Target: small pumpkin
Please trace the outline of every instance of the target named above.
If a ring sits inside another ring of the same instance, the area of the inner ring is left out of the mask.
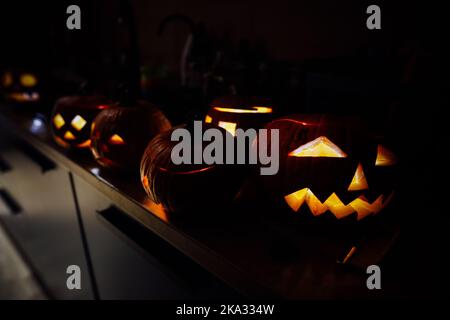
[[[51,126],[54,139],[61,147],[68,149],[78,149],[89,148],[91,143],[90,138],[92,123],[98,113],[108,107],[107,101],[105,98],[97,96],[67,96],[58,99],[54,106],[51,118]]]
[[[178,142],[171,141],[172,132],[178,127],[157,136],[149,143],[142,158],[140,169],[142,185],[151,200],[158,204],[162,204],[166,210],[172,213],[188,213],[205,212],[209,210],[216,210],[229,204],[237,193],[241,183],[239,172],[235,166],[222,164],[174,164],[171,159],[171,151]],[[191,154],[195,152],[202,152],[205,145],[204,141],[200,147],[194,143]],[[192,126],[181,126],[192,133]],[[216,128],[224,134],[229,134],[224,129]],[[206,129],[214,127],[210,125],[203,125]]]
[[[91,135],[91,150],[94,157],[102,166],[127,170],[132,170],[139,167],[140,160],[145,149],[149,141],[158,134],[171,128],[170,122],[160,110],[150,103],[142,101],[135,101],[137,102],[124,104],[118,103],[100,112],[94,120]]]
[[[279,129],[280,165],[278,174],[274,176],[263,176],[262,178],[267,190],[277,199],[282,199],[286,207],[295,212],[307,212],[315,217],[331,214],[338,219],[354,217],[358,220],[378,213],[384,209],[393,197],[394,191],[397,159],[393,151],[393,146],[388,143],[386,139],[373,133],[365,122],[357,118],[341,117],[326,115],[295,115],[281,118],[273,121],[265,127],[270,130]]]
[[[218,98],[211,103],[210,108],[203,122],[208,123],[224,128],[234,136],[236,129],[240,128],[245,130],[249,128],[259,129],[272,119],[273,109],[270,103],[267,99],[252,97],[227,96]]]
[[[0,86],[3,93],[4,99],[9,102],[19,104],[24,104],[37,103],[41,99],[40,88],[40,82],[36,73],[26,70],[13,69],[3,72],[0,78]]]

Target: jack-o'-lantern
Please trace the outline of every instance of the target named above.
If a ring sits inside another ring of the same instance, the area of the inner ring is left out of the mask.
[[[273,109],[268,100],[260,98],[252,97],[226,96],[216,99],[211,103],[210,108],[203,122],[212,124],[223,128],[235,136],[236,129],[240,128],[244,130],[251,128],[258,129],[271,120],[273,112]]]
[[[12,103],[23,104],[37,103],[41,99],[40,92],[38,76],[33,72],[18,70],[7,70],[1,75],[0,84],[5,100]]]
[[[98,113],[108,107],[106,98],[97,96],[69,96],[60,98],[56,101],[51,118],[51,126],[54,139],[57,143],[59,145],[67,149],[78,149],[89,148],[91,143],[90,137],[92,125],[94,119]]]
[[[170,122],[160,110],[150,103],[140,101],[132,103],[118,103],[100,112],[94,120],[92,127],[91,138],[91,151],[95,158],[102,166],[127,170],[133,170],[139,167],[140,160],[145,149],[149,141],[158,134],[171,128]]]
[[[280,165],[278,175],[263,177],[266,188],[294,212],[307,212],[316,217],[333,215],[338,219],[347,218],[360,220],[368,216],[377,214],[387,206],[394,194],[396,169],[397,160],[392,147],[385,138],[373,134],[366,124],[361,120],[353,118],[322,115],[297,115],[286,117],[273,121],[265,127],[270,130],[279,129]]]
[[[181,126],[173,129],[157,136],[149,143],[142,158],[140,170],[142,185],[151,200],[158,204],[162,204],[165,209],[174,214],[193,214],[206,212],[214,208],[223,208],[232,201],[241,184],[241,176],[236,166],[223,164],[174,164],[171,157],[172,151],[178,142],[171,140],[172,132],[178,128],[184,128],[193,134],[193,126]],[[203,152],[206,145],[204,141],[200,144],[194,139],[191,149],[192,156],[196,152]],[[220,130],[223,135],[228,134],[224,129],[205,124],[206,129],[213,128]]]

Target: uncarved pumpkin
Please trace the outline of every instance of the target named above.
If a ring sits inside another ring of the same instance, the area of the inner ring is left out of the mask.
[[[395,178],[397,160],[393,152],[393,147],[381,136],[374,134],[366,123],[359,119],[354,118],[323,115],[295,115],[281,118],[273,121],[265,127],[270,130],[278,128],[280,140],[280,167],[277,175],[262,177],[265,187],[274,198],[285,202],[285,207],[295,212],[311,214],[316,217],[331,214],[338,219],[354,217],[358,220],[379,212],[392,200]]]
[[[144,188],[152,201],[162,204],[169,212],[178,213],[214,212],[230,203],[240,187],[241,179],[238,168],[233,165],[180,164],[176,166],[171,159],[171,151],[178,142],[171,142],[171,135],[175,128],[155,137],[148,145],[141,161],[141,180]],[[192,145],[193,150],[203,150],[205,144],[201,146]],[[192,127],[182,126],[192,132]],[[209,129],[211,125],[204,125],[204,129]],[[229,134],[225,130],[218,128],[225,134]]]
[[[211,103],[210,108],[205,118],[205,123],[209,123],[223,128],[234,135],[237,128],[245,129],[252,128],[259,129],[272,119],[273,111],[271,103],[266,99],[252,97],[226,96],[225,97],[217,98]]]
[[[92,123],[97,114],[108,107],[108,102],[106,98],[97,96],[67,96],[57,100],[53,109],[51,120],[51,125],[53,136],[57,144],[67,149],[72,149],[89,148],[91,143],[90,138]]]
[[[91,150],[95,158],[102,166],[127,170],[133,170],[138,168],[143,153],[149,141],[158,134],[171,128],[170,122],[158,108],[151,104],[146,102],[138,101],[131,105],[125,105],[117,104],[100,112],[94,120],[91,136]]]

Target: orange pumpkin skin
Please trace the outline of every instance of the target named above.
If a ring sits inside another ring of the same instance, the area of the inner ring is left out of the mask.
[[[316,218],[320,216],[333,216],[338,219],[354,219],[359,220],[376,214],[383,210],[392,199],[395,181],[397,163],[394,155],[391,151],[392,147],[383,137],[373,134],[367,124],[360,120],[355,118],[324,115],[293,115],[274,120],[265,127],[270,130],[279,129],[280,164],[279,171],[275,176],[262,176],[261,178],[266,190],[276,201],[283,202],[283,206],[290,211]]]
[[[257,129],[262,127],[272,119],[273,115],[273,109],[271,103],[266,99],[251,97],[225,96],[227,97],[216,98],[210,105],[210,108],[205,118],[205,123],[209,123],[223,128],[232,133],[236,129],[240,128],[244,130],[251,128]]]
[[[171,159],[171,151],[178,142],[171,142],[171,135],[175,128],[155,137],[148,145],[142,158],[140,169],[142,184],[150,199],[156,203],[161,204],[171,213],[192,215],[216,210],[230,204],[238,191],[241,181],[238,168],[232,165],[183,164],[175,165]],[[212,127],[204,124],[204,129]],[[189,130],[192,128],[182,126]],[[224,134],[226,132],[219,128]]]
[[[105,167],[126,170],[136,170],[139,166],[140,160],[146,146],[151,139],[160,133],[170,129],[171,125],[169,121],[161,111],[150,103],[138,101],[133,106],[124,106],[117,104],[99,113],[94,120],[91,135],[91,150],[94,157],[101,165]]]
[[[53,136],[56,143],[62,147],[68,149],[85,149],[90,147],[90,136],[92,123],[97,114],[109,106],[106,98],[98,96],[67,96],[57,100],[53,109],[51,120],[51,127]]]

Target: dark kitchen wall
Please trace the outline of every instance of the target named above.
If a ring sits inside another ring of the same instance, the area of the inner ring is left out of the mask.
[[[180,14],[188,16],[196,23],[204,23],[208,34],[217,39],[225,39],[236,45],[242,40],[266,48],[269,55],[274,59],[298,61],[307,58],[336,57],[379,45],[389,48],[399,48],[420,37],[424,39],[437,38],[436,24],[443,18],[442,7],[430,5],[425,6],[409,1],[391,1],[387,2],[350,0],[346,1],[317,0],[309,1],[280,0],[276,1],[254,0],[231,0],[225,1],[203,0],[166,0],[162,1],[146,0],[131,0],[136,15],[142,56],[144,62],[154,62],[163,61],[171,65],[177,62],[188,31],[187,27],[181,23],[172,23],[161,37],[157,37],[158,26],[165,17],[172,14]],[[0,16],[1,56],[13,59],[19,54],[22,59],[35,55],[43,59],[60,59],[56,53],[59,48],[60,53],[67,54],[67,45],[74,54],[98,50],[97,45],[106,43],[110,36],[111,25],[114,11],[117,6],[117,0],[71,1],[3,1],[0,5]],[[71,3],[80,4],[82,11],[82,31],[66,31],[65,26],[65,8]],[[366,9],[369,4],[380,4],[382,11],[382,30],[370,31],[365,27]],[[90,41],[74,43],[74,38],[80,38],[81,34]],[[48,51],[54,52],[49,56]]]
[[[217,1],[207,0],[166,0],[162,1],[130,0],[135,14],[142,65],[150,67],[152,80],[167,77],[169,86],[178,85],[180,59],[190,28],[180,18],[168,23],[162,34],[158,34],[158,29],[165,18],[173,14],[190,18],[195,26],[204,25],[204,32],[196,52],[190,52],[196,56],[209,55],[208,60],[220,49],[231,63],[224,63],[221,72],[235,83],[240,94],[262,94],[275,97],[283,106],[294,106],[292,111],[297,111],[295,103],[301,100],[302,111],[330,111],[322,106],[347,106],[351,113],[363,103],[373,94],[390,95],[398,91],[393,86],[429,69],[423,60],[432,50],[443,58],[446,35],[443,28],[445,11],[438,6],[418,4],[410,1],[381,1],[281,0],[274,1],[240,0]],[[57,80],[52,86],[53,92],[59,84],[67,82],[78,83],[87,78],[95,86],[113,88],[118,58],[115,23],[119,0],[28,1],[17,0],[0,2],[0,68],[13,65],[32,65],[43,68]],[[82,11],[82,31],[70,31],[65,28],[66,8],[70,4],[79,4]],[[366,26],[366,7],[374,2],[381,7],[382,30],[368,30]],[[376,97],[368,101],[375,105],[388,105]],[[210,92],[205,101],[221,93],[223,89]],[[197,72],[200,77],[209,71],[210,65]],[[60,89],[60,93],[70,93],[74,86]],[[190,87],[202,87],[200,80]],[[336,95],[347,95],[341,102]],[[268,71],[258,73],[263,65]],[[378,83],[363,83],[376,79]],[[242,72],[248,63],[253,65]],[[436,73],[428,76],[436,79]],[[156,103],[165,103],[161,98]],[[177,95],[172,92],[165,96]]]
[[[382,7],[382,30],[370,31],[365,27],[367,6],[373,2],[355,0],[343,1],[320,0],[304,1],[281,0],[275,1],[242,0],[215,1],[207,0],[166,0],[162,1],[140,0],[130,0],[134,8],[139,35],[140,52],[143,64],[159,65],[164,63],[172,70],[177,70],[183,46],[188,34],[188,27],[180,22],[170,23],[161,37],[157,35],[158,26],[165,17],[174,14],[189,16],[196,23],[204,23],[208,37],[221,45],[227,44],[230,50],[235,49],[240,43],[264,52],[273,60],[301,61],[310,58],[325,58],[366,53],[371,50],[397,51],[416,42],[423,31],[430,29],[430,22],[440,20],[426,17],[441,10],[420,7],[415,3],[404,1],[376,2]],[[114,36],[113,23],[118,0],[74,1],[2,1],[0,5],[1,66],[7,60],[24,62],[28,60],[46,64],[72,65],[90,72],[89,60],[94,65],[103,53],[113,51],[111,44]],[[65,8],[71,3],[80,4],[82,11],[82,31],[68,31],[65,27]],[[428,32],[424,38],[429,39]]]
[[[276,1],[247,0],[241,1],[237,0],[221,1],[199,0],[184,1],[180,0],[150,1],[146,0],[133,0],[139,24],[140,42],[144,61],[166,61],[173,65],[178,59],[189,29],[180,23],[171,25],[164,37],[159,37],[155,34],[159,24],[165,16],[177,13],[189,16],[197,23],[204,22],[208,32],[215,37],[229,40],[236,45],[243,39],[256,46],[260,44],[267,49],[270,56],[275,59],[297,61],[309,58],[322,58],[346,55],[382,42],[384,46],[400,46],[406,41],[416,39],[418,22],[417,8],[414,3],[400,1],[380,4],[382,11],[382,31],[369,31],[366,27],[366,7],[374,2],[362,1],[327,1],[323,0],[305,1],[280,0]]]
[[[96,6],[95,2],[82,0],[72,1],[67,0],[57,1],[34,1],[18,0],[0,2],[0,73],[3,69],[18,70],[36,73],[45,92],[61,90],[61,95],[76,90],[77,86],[87,78],[94,79],[99,76],[98,70],[92,66],[99,65],[101,50],[101,38],[98,21],[100,9]],[[82,8],[82,30],[73,32],[66,29],[66,7],[73,3],[79,4]]]
[[[254,73],[242,76],[245,80],[235,79],[237,72],[229,76],[237,85],[239,94],[262,94],[274,98],[285,113],[298,111],[317,112],[342,110],[346,113],[365,112],[372,118],[372,111],[383,118],[396,97],[399,84],[416,69],[415,55],[423,55],[431,38],[439,38],[433,25],[439,10],[430,6],[424,7],[411,1],[336,1],[326,0],[304,1],[279,0],[275,1],[239,0],[219,1],[197,0],[186,1],[178,0],[153,1],[132,0],[138,23],[141,62],[152,67],[165,66],[169,73],[178,74],[180,66],[180,57],[189,32],[189,27],[179,19],[168,25],[161,36],[156,31],[165,17],[175,14],[190,17],[194,24],[203,24],[210,46],[223,51],[229,58],[239,62],[254,63],[254,70],[264,66],[270,70],[263,74]],[[367,7],[371,4],[378,4],[381,8],[382,30],[370,30],[366,29]],[[202,51],[206,54],[208,46],[204,45]]]

